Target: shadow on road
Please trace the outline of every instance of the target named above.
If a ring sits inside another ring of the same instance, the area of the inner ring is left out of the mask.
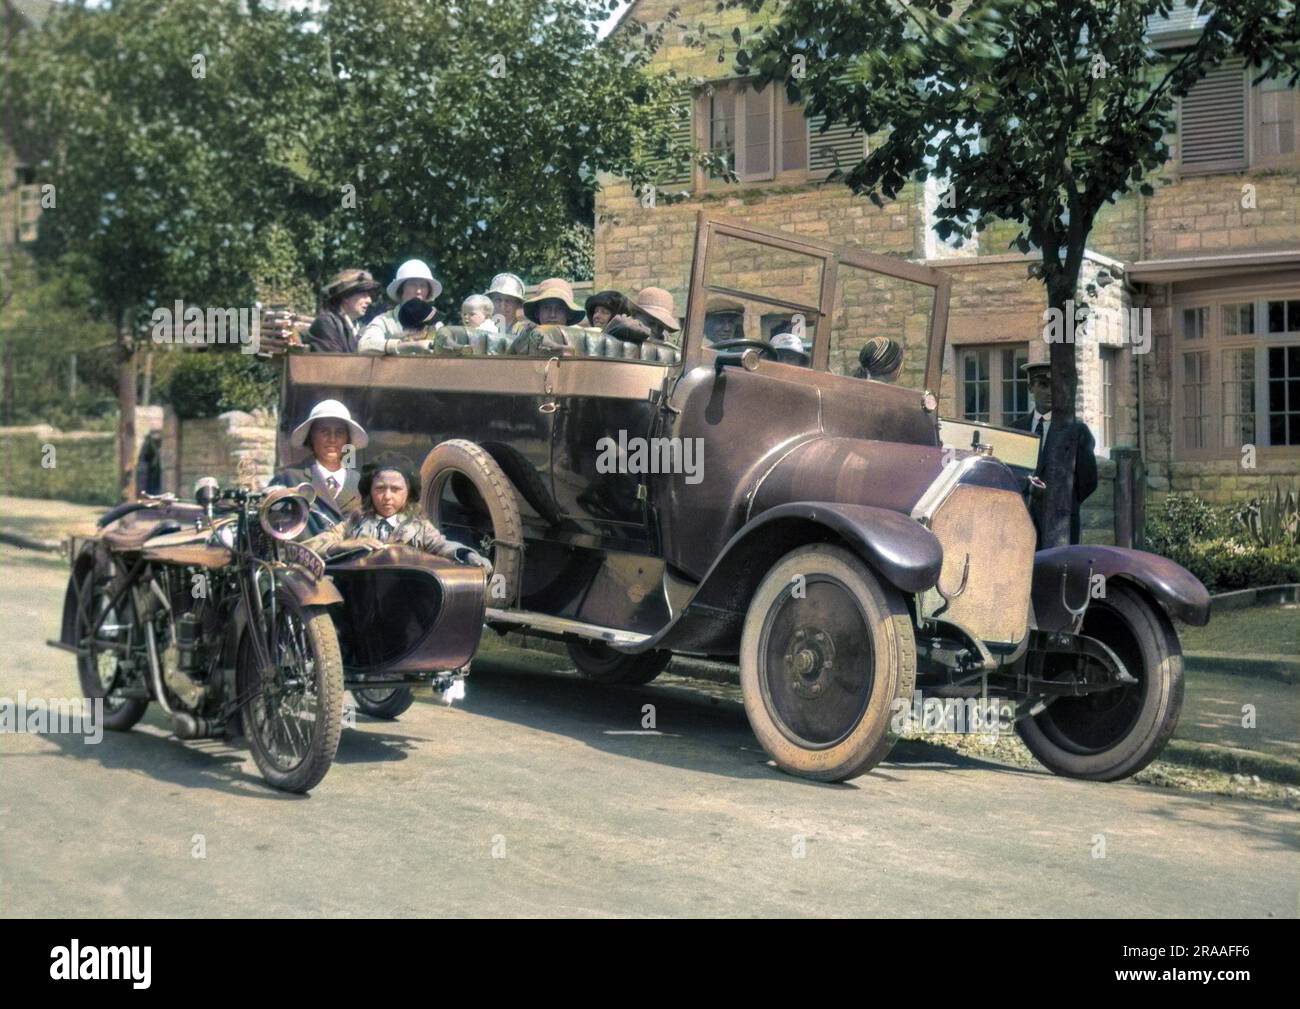
[[[940,774],[983,770],[1021,775],[1035,772],[964,755],[927,742],[900,741],[886,761],[865,777],[841,784],[820,783],[784,774],[774,767],[752,733],[741,702],[700,689],[660,682],[644,686],[605,686],[586,681],[570,670],[544,670],[511,661],[509,655],[490,655],[476,659],[466,701],[461,706],[469,713],[572,738],[604,753],[732,778],[777,779],[814,788],[855,789],[875,778],[890,780],[892,766],[930,765]],[[644,729],[648,705],[653,705],[653,730]]]

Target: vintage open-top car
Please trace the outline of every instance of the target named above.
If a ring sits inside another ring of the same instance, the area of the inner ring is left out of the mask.
[[[938,418],[949,282],[944,273],[913,262],[776,234],[700,215],[681,350],[575,329],[556,334],[544,356],[474,353],[382,358],[309,353],[288,358],[281,416],[285,433],[323,397],[342,399],[369,431],[374,450],[405,453],[422,466],[425,509],[450,537],[480,544],[496,564],[486,614],[490,626],[563,639],[582,674],[605,683],[648,683],[675,653],[738,658],[745,705],[754,732],[780,768],[815,779],[842,780],[863,773],[887,755],[915,690],[945,698],[1004,697],[1015,702],[1015,728],[1038,758],[1056,773],[1108,781],[1132,774],[1156,756],[1175,728],[1182,701],[1182,659],[1173,619],[1200,625],[1208,619],[1208,593],[1187,571],[1155,555],[1100,545],[1038,551],[1024,492],[1039,446],[1028,434]],[[877,335],[896,341],[904,359],[893,383],[853,376],[860,347]],[[719,303],[740,326],[726,341],[707,339],[706,318]],[[807,347],[807,359],[791,362],[769,339],[790,331]]]

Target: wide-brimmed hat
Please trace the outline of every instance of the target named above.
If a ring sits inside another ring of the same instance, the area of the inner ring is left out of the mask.
[[[339,272],[322,288],[321,294],[327,304],[335,302],[355,293],[363,291],[376,292],[382,287],[367,270],[355,269],[347,269]]]
[[[428,282],[431,287],[431,299],[435,299],[442,293],[442,285],[433,275],[428,265],[423,261],[416,259],[411,259],[401,264],[393,280],[386,289],[389,298],[396,302],[399,298],[399,291],[402,283],[408,280],[422,280]]]
[[[526,318],[534,322],[538,321],[536,316],[538,308],[542,302],[550,300],[560,301],[566,308],[568,315],[567,325],[576,325],[584,316],[584,310],[575,303],[571,284],[563,278],[548,278],[540,283],[534,293],[525,300],[523,310]]]
[[[494,294],[510,297],[523,301],[526,295],[524,283],[520,277],[512,273],[504,272],[498,274],[493,277],[486,293],[489,295]]]
[[[627,297],[617,290],[606,290],[594,294],[587,298],[584,305],[586,315],[589,320],[595,308],[604,307],[613,315],[627,314],[629,307]]]
[[[312,424],[318,420],[327,419],[337,419],[347,424],[350,432],[350,442],[358,449],[366,447],[368,440],[368,436],[365,430],[353,420],[347,407],[337,400],[327,399],[316,404],[312,409],[307,419],[294,428],[289,437],[290,444],[297,447],[307,447],[307,440]]]
[[[634,307],[663,324],[670,331],[677,331],[679,327],[672,295],[665,289],[654,287],[646,287],[641,290],[637,296]]]
[[[418,329],[431,324],[436,314],[436,309],[432,301],[416,298],[406,300],[398,309],[397,316],[399,324],[405,329]]]

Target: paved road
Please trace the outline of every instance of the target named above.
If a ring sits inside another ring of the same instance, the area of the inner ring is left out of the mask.
[[[904,744],[875,772],[846,785],[817,785],[781,775],[766,763],[737,704],[682,687],[601,689],[509,659],[477,664],[466,705],[452,710],[421,702],[394,724],[365,720],[345,731],[336,765],[311,797],[288,797],[264,787],[247,753],[216,742],[178,744],[152,715],[132,733],[89,746],[71,737],[0,734],[0,915],[869,915],[1296,916],[1298,896],[1297,815],[1271,806],[1128,785],[1093,785],[979,761],[956,761],[921,744]],[[42,645],[55,632],[63,574],[56,560],[0,546],[0,601],[5,639],[0,655],[0,696],[68,696],[76,691],[71,659]],[[659,735],[639,734],[644,704],[655,704]]]

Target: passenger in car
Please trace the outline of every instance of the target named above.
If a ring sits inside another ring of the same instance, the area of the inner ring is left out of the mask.
[[[774,351],[779,362],[806,367],[811,366],[811,357],[802,341],[793,332],[781,332],[773,335],[769,342]]]
[[[606,334],[625,341],[640,342],[648,338],[669,343],[669,334],[679,330],[674,301],[670,292],[662,288],[648,287],[642,289],[634,303],[629,305],[629,313],[612,317],[603,329]]]
[[[586,299],[584,306],[588,324],[593,328],[602,329],[612,317],[628,313],[630,309],[629,301],[621,292],[614,290],[606,290],[594,294]]]
[[[361,505],[358,472],[347,449],[359,450],[368,444],[368,435],[362,426],[353,419],[347,407],[338,400],[327,399],[315,404],[307,418],[293,429],[288,439],[291,446],[308,450],[308,459],[297,466],[286,468],[271,479],[271,485],[292,487],[304,482],[312,485],[318,493],[313,508],[313,531],[321,524],[316,515],[328,523],[341,521],[346,514]]]
[[[525,295],[525,287],[521,278],[514,273],[502,272],[493,277],[487,293],[493,304],[493,320],[499,333],[510,333],[517,323],[522,321],[522,312]]]
[[[873,337],[863,346],[859,353],[859,366],[853,373],[853,377],[870,379],[890,383],[897,379],[903,360],[902,348],[895,339],[883,337]]]
[[[401,264],[396,275],[386,290],[395,307],[370,321],[362,330],[358,342],[358,351],[367,354],[393,354],[411,352],[399,348],[403,341],[403,327],[397,315],[403,303],[411,299],[420,299],[431,302],[437,298],[443,289],[441,283],[435,279],[428,265],[420,260],[412,259]]]
[[[461,304],[461,315],[462,325],[468,330],[480,330],[491,333],[497,333],[497,328],[492,318],[494,307],[492,300],[485,295],[475,294],[466,298]]]
[[[575,303],[571,284],[563,278],[548,278],[540,283],[533,295],[524,301],[525,322],[517,327],[508,354],[551,354],[570,355],[580,350],[561,327],[576,327],[585,317],[585,311]]]
[[[447,539],[434,524],[422,514],[419,505],[419,478],[413,466],[403,458],[387,457],[365,467],[359,479],[359,488],[364,504],[343,521],[305,541],[305,545],[326,556],[358,548],[382,549],[390,545],[403,545],[444,558],[481,567],[490,572],[492,567],[490,561],[472,549]]]
[[[305,342],[314,351],[342,353],[356,353],[358,345],[358,322],[364,315],[380,286],[366,270],[348,269],[338,273],[321,291],[324,307],[308,329]]]

